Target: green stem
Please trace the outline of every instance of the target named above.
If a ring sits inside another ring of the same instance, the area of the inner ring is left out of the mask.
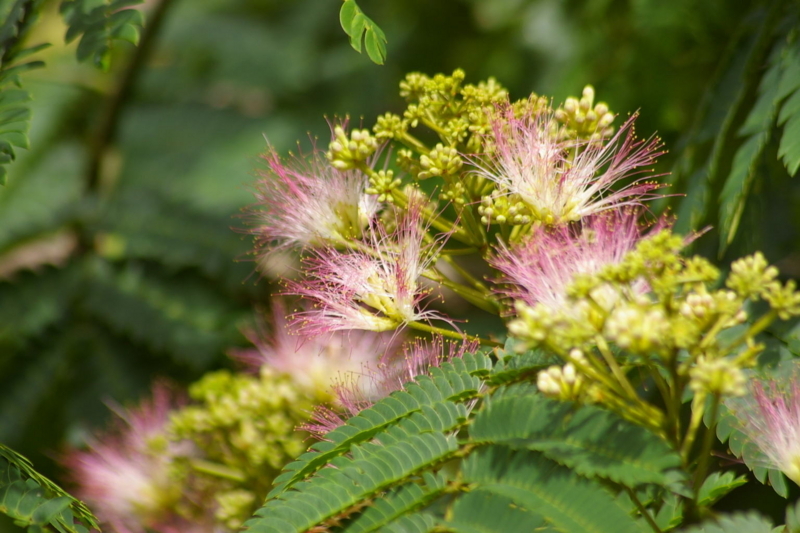
[[[87,177],[87,187],[90,192],[97,191],[102,173],[102,165],[108,148],[114,143],[120,118],[127,101],[153,47],[173,0],[161,0],[155,6],[142,32],[140,40],[117,85],[115,90],[107,101],[101,115],[100,123],[91,141]]]
[[[778,316],[776,310],[770,310],[770,311],[749,327],[747,331],[734,340],[731,344],[727,346],[727,350],[731,351],[749,338],[753,338],[767,328]]]
[[[445,329],[419,322],[412,321],[407,323],[410,328],[430,333],[437,334],[447,337],[462,340],[478,341],[482,345],[496,347],[503,346],[503,344],[499,342],[486,339],[480,337]]]
[[[431,151],[427,146],[412,135],[406,132],[397,139],[410,148],[415,149],[426,154],[427,154]]]
[[[200,459],[190,459],[189,464],[194,470],[217,477],[238,482],[244,482],[248,479],[241,471],[216,463]]]
[[[455,269],[458,273],[461,276],[476,289],[482,292],[488,296],[491,296],[491,293],[487,287],[479,280],[450,257],[443,255],[442,259]]]
[[[649,512],[644,506],[638,498],[635,493],[632,489],[628,487],[623,487],[639,511],[642,516],[656,533],[662,533],[662,531],[653,518]]]
[[[638,394],[635,391],[611,352],[604,338],[598,335],[596,338],[597,346],[616,379],[625,392],[632,398],[639,400]]]
[[[470,246],[471,247],[459,248],[453,248],[447,249],[447,248],[440,250],[439,254],[446,257],[449,256],[454,256],[475,254],[480,252],[479,248]]]
[[[692,401],[692,412],[690,421],[681,449],[681,455],[685,465],[689,465],[689,457],[698,429],[703,417],[705,406],[706,394],[702,392],[697,392]]]
[[[421,212],[427,222],[433,227],[445,233],[449,233],[452,238],[469,246],[480,246],[480,243],[476,243],[472,240],[470,235],[462,228],[458,227],[452,222],[434,214],[430,209],[422,206]],[[403,192],[397,189],[392,189],[392,196],[399,207],[406,208],[408,205],[408,198]]]
[[[712,447],[714,442],[716,421],[720,398],[718,394],[713,394],[710,412],[710,423],[705,433],[698,461],[697,469],[695,473],[694,487],[695,501],[696,504],[698,498],[700,489],[705,479]]]

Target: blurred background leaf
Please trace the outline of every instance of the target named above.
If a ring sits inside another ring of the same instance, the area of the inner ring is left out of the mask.
[[[0,103],[32,109],[29,149],[19,150],[0,197],[0,439],[26,455],[50,478],[60,476],[54,460],[66,443],[79,444],[110,416],[103,401],[132,402],[143,395],[156,375],[186,384],[211,369],[228,365],[225,350],[247,343],[238,331],[271,291],[271,281],[254,274],[244,220],[236,215],[253,200],[249,190],[268,140],[279,151],[328,144],[329,127],[324,118],[347,115],[368,125],[382,112],[402,110],[397,84],[409,70],[431,74],[464,68],[469,83],[494,76],[518,99],[533,91],[562,100],[589,83],[620,117],[639,110],[638,134],[661,136],[670,152],[659,160],[657,171],[672,172],[673,197],[653,207],[673,209],[683,230],[716,227],[695,244],[698,251],[723,263],[759,248],[790,277],[800,276],[800,185],[789,177],[800,161],[800,68],[797,44],[797,6],[790,1],[718,0],[605,0],[593,2],[546,0],[410,0],[402,2],[358,1],[358,6],[381,26],[387,40],[385,55],[377,42],[373,51],[387,62],[381,67],[354,50],[339,24],[340,3],[322,0],[150,0],[139,6],[145,22],[139,36],[138,18],[103,3],[103,13],[119,18],[118,33],[84,44],[77,38],[65,46],[66,27],[56,2],[43,3],[41,16],[21,47],[49,41],[53,46],[36,54],[48,66],[23,75],[32,103],[15,93]],[[66,2],[67,16],[75,17],[82,2]]]

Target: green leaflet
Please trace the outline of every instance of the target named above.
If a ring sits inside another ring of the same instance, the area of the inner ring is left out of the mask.
[[[300,456],[298,460],[286,466],[284,473],[275,479],[275,487],[267,497],[271,498],[277,496],[299,481],[307,477],[327,464],[334,458],[348,452],[354,444],[369,440],[389,426],[422,409],[447,400],[451,401],[464,399],[476,395],[480,386],[480,380],[472,375],[490,367],[490,362],[485,355],[468,355],[433,369],[432,376],[419,378],[416,383],[407,384],[405,391],[396,392],[370,408],[349,419],[346,424],[326,435],[326,441],[315,444],[310,451]],[[417,419],[409,420],[408,424],[417,424]]]
[[[100,258],[86,263],[86,275],[89,282],[86,286],[86,309],[100,320],[123,334],[156,350],[173,354],[181,361],[196,368],[201,368],[223,351],[235,336],[234,326],[237,317],[230,303],[226,302],[222,295],[206,290],[202,281],[187,273],[178,280],[166,276],[162,273],[133,265],[118,270]]]
[[[345,32],[350,38],[351,47],[360,53],[362,49],[362,39],[369,57],[375,64],[383,64],[386,57],[386,45],[387,41],[384,32],[368,17],[361,10],[354,0],[344,0],[340,12],[340,23]]]
[[[380,530],[399,520],[408,513],[416,510],[426,505],[443,493],[448,486],[444,476],[425,473],[420,483],[412,482],[392,490],[377,500],[374,505],[370,507],[342,530],[347,533],[368,533]]]
[[[783,70],[779,98],[788,97],[782,106],[778,119],[778,125],[783,127],[778,153],[790,175],[794,176],[800,167],[800,44],[794,36],[794,41],[787,44],[783,52],[782,63]]]
[[[716,429],[717,436],[721,442],[727,442],[732,453],[743,460],[746,466],[751,470],[758,481],[765,484],[768,482],[779,495],[785,498],[789,496],[789,488],[784,474],[776,469],[765,466],[768,462],[755,443],[749,440],[740,428],[740,423],[730,410],[724,404],[719,406],[719,417]]]
[[[748,193],[755,175],[756,165],[769,139],[777,110],[779,85],[781,80],[781,60],[782,46],[776,46],[771,54],[770,65],[759,86],[759,96],[740,130],[740,135],[749,135],[734,155],[732,167],[723,187],[720,197],[719,225],[720,229],[720,247],[723,251],[732,241],[737,231]]]
[[[453,533],[525,533],[534,531],[545,525],[542,517],[518,505],[509,497],[486,491],[480,490],[476,492],[468,493],[458,499],[453,506],[451,517],[441,524]]]
[[[588,477],[599,476],[632,487],[645,483],[668,484],[671,480],[666,474],[666,470],[680,466],[680,458],[657,436],[620,418],[613,413],[591,406],[583,406],[575,410],[571,404],[554,401],[538,395],[505,397],[491,402],[476,417],[471,429],[471,435],[475,442],[505,444],[516,449],[529,449],[543,452],[545,456],[568,466],[580,474]]]
[[[600,485],[579,476],[574,472],[547,459],[539,453],[525,451],[515,452],[506,447],[494,445],[479,450],[464,461],[463,472],[465,481],[476,484],[479,490],[506,497],[518,505],[543,517],[560,531],[573,533],[623,533],[640,531],[637,524]]]
[[[99,68],[107,71],[110,66],[111,52],[116,41],[127,41],[134,45],[138,43],[140,29],[144,21],[141,12],[135,9],[122,9],[142,3],[142,0],[104,0],[99,2],[95,0],[64,0],[60,7],[61,13],[69,27],[65,37],[67,44],[80,36],[77,52],[78,61],[90,61]]]
[[[684,530],[685,533],[772,533],[773,527],[771,522],[755,513],[749,513],[747,514],[738,514],[722,516],[716,521],[710,521]]]
[[[745,484],[748,479],[744,476],[738,476],[733,472],[730,471],[726,472],[712,472],[704,482],[700,489],[698,501],[700,505],[706,506],[710,506],[734,489]]]
[[[69,495],[51,481],[37,473],[28,460],[0,443],[0,511],[14,520],[17,525],[28,528],[28,533],[38,533],[47,531],[45,526],[50,525],[61,533],[87,533],[87,528],[74,522],[76,517],[89,527],[98,528],[97,520],[83,503]]]
[[[7,174],[6,165],[12,162],[16,157],[14,148],[29,148],[28,132],[31,114],[28,104],[31,99],[30,93],[21,88],[19,75],[29,70],[43,66],[42,61],[32,61],[19,64],[20,60],[44,48],[46,44],[34,46],[23,50],[20,45],[37,19],[45,0],[15,0],[10,7],[2,6],[5,17],[0,26],[0,185],[5,185]]]
[[[424,433],[419,435],[409,435],[406,439],[387,446],[372,445],[353,450],[354,459],[339,456],[330,462],[337,468],[323,469],[316,478],[296,484],[292,489],[281,494],[279,498],[268,501],[245,526],[254,532],[303,532],[316,525],[330,521],[334,523],[356,511],[361,502],[374,498],[377,494],[422,469],[428,468],[450,457],[458,448],[455,439],[438,433]]]

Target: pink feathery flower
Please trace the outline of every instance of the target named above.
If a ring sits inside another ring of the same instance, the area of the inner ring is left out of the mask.
[[[334,378],[342,374],[362,371],[365,367],[375,366],[385,353],[396,350],[397,340],[394,335],[358,330],[331,334],[298,340],[297,336],[291,334],[283,302],[275,298],[272,308],[272,324],[268,331],[263,326],[257,331],[251,330],[244,333],[255,348],[236,351],[232,355],[256,370],[265,365],[279,372],[290,375],[296,383],[305,388],[319,390],[329,390],[333,383]]]
[[[325,434],[346,423],[347,419],[374,405],[377,401],[388,396],[394,391],[403,390],[408,383],[415,382],[421,375],[429,376],[431,368],[442,366],[441,364],[475,351],[479,345],[478,341],[457,342],[446,340],[438,335],[429,341],[418,338],[404,345],[402,356],[391,354],[376,367],[370,367],[367,372],[359,374],[353,373],[337,384],[335,390],[338,402],[344,411],[337,411],[324,406],[318,406],[312,415],[312,421],[301,428],[322,441]]]
[[[288,162],[284,162],[273,148],[261,157],[267,162],[268,170],[260,172],[262,178],[257,182],[255,194],[258,203],[251,210],[251,214],[257,225],[252,231],[256,236],[256,249],[268,252],[280,248],[328,245],[360,237],[375,215],[379,206],[376,196],[366,194],[368,179],[364,174],[356,170],[340,171],[330,165],[323,153],[315,152],[307,159],[295,156]]]
[[[633,250],[639,241],[645,237],[646,225],[640,223],[638,209],[623,209],[584,218],[579,225],[567,225],[548,228],[540,227],[525,241],[510,248],[502,247],[490,263],[504,274],[503,282],[508,283],[507,287],[498,288],[497,292],[513,300],[520,300],[530,306],[539,303],[555,311],[564,309],[567,302],[567,289],[576,274],[594,274],[607,265],[618,264],[629,251]],[[663,218],[650,228],[650,234],[655,234],[670,223]],[[642,289],[648,290],[643,284]]]
[[[551,111],[540,111],[517,118],[509,105],[495,114],[492,124],[494,136],[495,150],[487,164],[476,163],[478,174],[496,183],[501,193],[518,195],[531,211],[533,219],[552,225],[576,221],[584,217],[622,206],[640,205],[642,201],[657,197],[652,191],[661,185],[639,178],[617,190],[612,189],[619,181],[647,172],[642,167],[652,164],[662,153],[659,139],[636,140],[633,125],[636,115],[627,120],[612,138],[601,140],[559,139],[557,135],[559,125]]]
[[[293,316],[292,325],[300,335],[313,336],[341,330],[362,329],[380,332],[394,330],[410,322],[435,319],[447,320],[436,312],[422,308],[421,303],[427,293],[419,282],[419,278],[432,262],[442,245],[442,240],[429,244],[424,244],[425,228],[422,224],[419,206],[412,204],[398,221],[396,229],[389,234],[381,222],[370,228],[365,239],[357,249],[340,250],[332,247],[315,250],[305,261],[307,279],[295,282],[288,282],[286,294],[302,296],[312,305],[309,309],[297,312]]]
[[[193,446],[189,443],[168,443],[165,433],[170,414],[177,406],[172,393],[164,383],[155,383],[152,399],[143,401],[137,408],[119,412],[120,423],[113,432],[92,441],[88,451],[74,451],[64,459],[79,487],[76,493],[90,504],[101,521],[118,533],[144,533],[149,530],[164,533],[194,532],[199,533],[213,533],[213,526],[191,523],[174,512],[175,505],[182,497],[181,487],[172,487],[169,477],[169,465],[176,456],[191,454]]]
[[[780,381],[772,380],[765,382],[761,380],[753,380],[750,385],[750,394],[746,397],[728,399],[726,404],[741,423],[741,428],[751,446],[746,446],[743,452],[755,462],[761,462],[768,467],[778,469],[800,486],[800,384],[796,374]]]

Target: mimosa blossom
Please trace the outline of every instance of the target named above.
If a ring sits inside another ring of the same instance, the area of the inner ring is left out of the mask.
[[[397,228],[389,234],[381,223],[369,229],[367,238],[357,244],[357,248],[343,251],[332,247],[316,250],[305,261],[307,279],[297,282],[288,282],[287,294],[302,296],[312,306],[293,315],[292,325],[300,335],[313,336],[341,330],[361,329],[379,332],[393,330],[410,322],[444,318],[435,312],[420,307],[427,293],[419,283],[419,278],[432,263],[441,245],[441,241],[428,244],[424,243],[425,229],[422,225],[419,207],[412,204],[397,222]]]
[[[92,505],[101,521],[111,530],[121,533],[144,533],[151,530],[166,533],[190,532],[199,533],[215,533],[212,525],[186,519],[174,513],[175,506],[185,495],[169,479],[170,465],[178,455],[191,455],[194,446],[190,443],[172,443],[167,440],[166,429],[170,414],[177,406],[168,388],[162,384],[155,384],[152,400],[142,402],[137,408],[119,413],[123,423],[114,431],[91,442],[89,450],[72,452],[65,461],[79,487],[76,494]]]
[[[324,391],[332,395],[332,386],[335,379],[345,374],[362,371],[369,367],[375,367],[383,355],[397,349],[397,341],[392,335],[365,331],[340,332],[304,339],[292,334],[283,303],[276,299],[273,304],[272,313],[272,324],[268,331],[264,327],[256,331],[247,331],[246,335],[255,347],[247,350],[240,350],[231,354],[256,370],[265,365],[278,372],[290,375],[297,384],[309,390]]]
[[[565,310],[567,306],[567,289],[577,274],[590,274],[598,272],[605,266],[619,263],[628,252],[632,250],[643,237],[646,227],[638,222],[638,210],[627,209],[589,217],[583,220],[579,226],[561,226],[550,228],[539,228],[524,242],[511,248],[500,248],[491,264],[505,275],[503,279],[509,286],[497,288],[497,292],[514,300],[518,300],[529,306],[540,304],[553,311]],[[650,230],[652,234],[663,228],[666,223],[663,219]],[[607,295],[596,295],[598,300],[608,300]],[[642,292],[647,286],[641,285]]]
[[[660,186],[640,178],[617,190],[613,189],[620,181],[647,172],[642,167],[653,164],[656,158],[662,154],[660,141],[656,139],[636,140],[633,127],[635,116],[627,120],[612,138],[604,140],[559,139],[557,135],[559,124],[551,111],[541,111],[518,118],[510,106],[497,112],[492,122],[495,150],[487,163],[476,162],[476,173],[496,183],[501,193],[518,195],[531,211],[533,219],[552,225],[575,221],[607,210],[641,203],[656,196],[652,191]]]
[[[750,387],[750,395],[725,402],[742,424],[741,429],[750,441],[757,449],[756,459],[765,459],[766,466],[779,470],[800,486],[800,384],[796,375],[780,381],[770,381],[752,380]],[[745,454],[752,450],[745,449]]]
[[[315,153],[308,159],[293,157],[287,164],[271,149],[261,157],[266,161],[268,169],[261,172],[262,179],[257,182],[255,194],[257,202],[250,214],[257,225],[252,231],[256,236],[257,251],[269,251],[280,248],[328,245],[359,237],[377,212],[379,205],[376,196],[366,194],[367,176],[356,170],[342,171],[332,167],[322,153]]]
[[[338,411],[325,406],[318,406],[312,416],[312,421],[301,428],[323,441],[325,434],[346,423],[347,419],[354,416],[395,391],[403,390],[407,383],[414,382],[421,376],[429,376],[432,368],[441,366],[441,364],[475,351],[479,346],[478,342],[455,342],[444,339],[440,336],[435,336],[430,342],[419,338],[402,346],[402,354],[389,352],[377,366],[367,367],[363,373],[352,373],[339,382],[335,388],[338,403],[342,410]]]

